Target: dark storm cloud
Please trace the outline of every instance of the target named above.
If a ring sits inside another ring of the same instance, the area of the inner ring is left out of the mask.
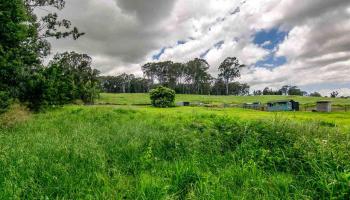
[[[333,12],[337,12],[345,10],[350,4],[350,0],[296,0],[292,1],[288,1],[291,2],[290,4],[285,11],[285,16],[280,21],[280,23],[285,24],[292,24],[297,25],[303,23],[307,20],[309,20],[313,18],[317,18],[322,15],[326,15],[329,13]]]
[[[116,1],[118,5],[123,11],[128,13],[135,14],[139,20],[143,23],[155,23],[163,20],[169,16],[172,12],[172,10],[176,1],[174,0],[120,0],[116,0]]]
[[[125,1],[121,0],[117,2],[113,0],[103,0],[103,2],[94,0],[76,0],[67,2],[66,8],[62,11],[61,15],[71,20],[81,31],[87,33],[77,41],[65,40],[52,40],[54,50],[58,51],[73,50],[90,54],[93,57],[104,58],[102,63],[98,58],[96,64],[102,72],[108,72],[115,68],[141,63],[144,61],[146,56],[151,52],[159,48],[162,42],[159,38],[165,38],[169,33],[162,31],[163,27],[157,27],[160,21],[169,15],[175,1],[152,0],[147,3],[144,1]],[[147,23],[152,23],[152,25],[145,24]]]

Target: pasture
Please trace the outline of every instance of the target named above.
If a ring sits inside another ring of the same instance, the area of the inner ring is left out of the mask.
[[[264,104],[270,101],[292,99],[299,102],[302,105],[315,105],[316,101],[328,100],[332,101],[333,105],[339,106],[343,106],[345,105],[350,106],[350,99],[333,98],[319,97],[288,96],[271,95],[261,96],[232,96],[198,95],[192,95],[176,94],[176,102],[184,101],[191,102],[200,102],[210,104],[239,104],[256,102],[260,102]],[[97,101],[97,104],[104,104],[127,105],[145,105],[150,104],[149,95],[144,93],[128,94],[114,94],[102,93]]]
[[[71,105],[37,114],[27,114],[26,118],[8,117],[19,112],[26,115],[20,108],[15,108],[0,118],[2,125],[7,120],[16,121],[0,128],[0,199],[348,199],[350,195],[350,126],[350,112],[319,113],[305,112],[279,112],[273,113],[235,108],[205,107],[181,107],[161,109],[143,105],[149,103],[148,96],[143,94],[103,94],[98,103],[123,104],[127,105],[99,105],[93,106]],[[217,103],[239,103],[257,100],[252,97],[226,97],[177,95],[177,101],[205,101]],[[317,99],[302,97],[298,101],[302,103],[311,103]],[[272,96],[258,98],[262,102],[273,100]],[[347,104],[349,100],[336,99],[339,104]]]

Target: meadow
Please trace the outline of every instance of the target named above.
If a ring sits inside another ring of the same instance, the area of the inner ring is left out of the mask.
[[[29,113],[18,106],[0,118],[1,125],[0,132],[0,199],[350,199],[350,112],[319,113],[307,112],[281,112],[273,113],[235,108],[205,107],[181,107],[161,109],[143,105],[150,103],[145,94],[127,94],[117,95],[103,94],[100,103],[121,104],[127,105],[97,105],[93,106],[71,105],[37,114]],[[237,103],[256,100],[251,97],[226,97],[177,95],[177,101],[204,101],[222,103]],[[301,96],[300,102],[310,103],[316,100]],[[258,99],[264,103],[274,97],[265,97]],[[349,100],[336,99],[340,103],[347,104]]]
[[[332,101],[333,105],[350,105],[350,99],[335,98],[317,97],[291,96],[268,95],[260,96],[226,96],[204,95],[196,95],[176,94],[176,101],[179,102],[183,101],[190,102],[200,102],[210,104],[240,104],[247,103],[260,102],[264,104],[270,101],[292,99],[299,102],[302,105],[310,104],[314,106],[317,101],[327,100]],[[128,94],[116,94],[102,93],[97,101],[97,104],[104,104],[127,105],[145,105],[150,104],[149,95],[144,93]]]

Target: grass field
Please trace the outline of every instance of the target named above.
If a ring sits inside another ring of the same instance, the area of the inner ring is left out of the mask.
[[[164,109],[153,108],[148,106],[103,106],[67,106],[39,114],[29,114],[22,110],[20,119],[14,113],[20,112],[15,110],[0,118],[0,122],[12,121],[0,129],[0,199],[350,199],[350,112],[333,113],[287,112],[272,113],[234,108],[179,107]],[[148,103],[147,96],[142,94],[126,95],[113,95],[103,94],[100,101],[130,104],[141,104]],[[246,101],[253,97],[203,97],[203,101],[232,103]],[[178,95],[178,100],[194,101],[201,100],[201,96],[192,96]],[[303,98],[299,100],[307,103],[315,100]],[[269,101],[270,96],[259,101]],[[348,103],[342,99],[340,103]]]
[[[257,102],[266,103],[270,101],[292,99],[296,101],[300,102],[300,104],[314,104],[320,100],[331,100],[334,105],[350,105],[350,99],[342,99],[338,98],[334,99],[333,98],[315,97],[290,96],[219,96],[197,95],[183,95],[180,94],[176,95],[176,102],[186,101],[189,102],[199,102],[211,104],[224,104],[222,103],[231,104],[239,104]],[[128,105],[141,105],[150,104],[149,95],[147,94],[112,94],[102,93],[97,103],[103,104],[107,104],[107,103],[111,104]]]

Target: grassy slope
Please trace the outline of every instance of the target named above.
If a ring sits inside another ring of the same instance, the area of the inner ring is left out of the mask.
[[[288,96],[228,96],[219,96],[197,95],[182,95],[180,94],[176,96],[176,101],[200,102],[216,104],[221,103],[239,104],[252,102],[256,102],[267,103],[265,102],[276,100],[293,99],[300,102],[302,104],[315,104],[316,101],[323,100],[330,100],[336,105],[350,105],[350,99],[336,99],[312,97]],[[97,103],[125,104],[129,105],[134,104],[149,104],[150,102],[148,94],[109,94],[103,93]]]
[[[29,121],[7,128],[0,128],[0,199],[38,199],[42,198],[59,199],[234,199],[323,199],[347,199],[350,194],[350,165],[348,161],[350,150],[350,139],[344,128],[327,128],[327,123],[312,122],[302,123],[290,119],[303,119],[333,120],[340,119],[345,126],[348,114],[324,114],[310,113],[306,115],[289,113],[280,113],[276,114],[236,109],[182,108],[165,109],[106,106],[93,107],[70,106],[43,114],[34,115]],[[268,119],[262,123],[253,119]]]
[[[268,112],[251,110],[247,109],[231,108],[215,108],[193,107],[177,107],[175,108],[171,108],[166,110],[166,114],[175,116],[179,114],[183,115],[204,114],[213,114],[221,116],[227,116],[240,119],[249,121],[252,120],[272,120],[277,119],[289,121],[295,121],[305,123],[319,123],[325,126],[331,127],[335,127],[339,128],[343,132],[350,132],[350,112],[315,113],[313,112]],[[138,109],[146,112],[155,114],[159,112],[159,109],[150,107],[142,107]]]

